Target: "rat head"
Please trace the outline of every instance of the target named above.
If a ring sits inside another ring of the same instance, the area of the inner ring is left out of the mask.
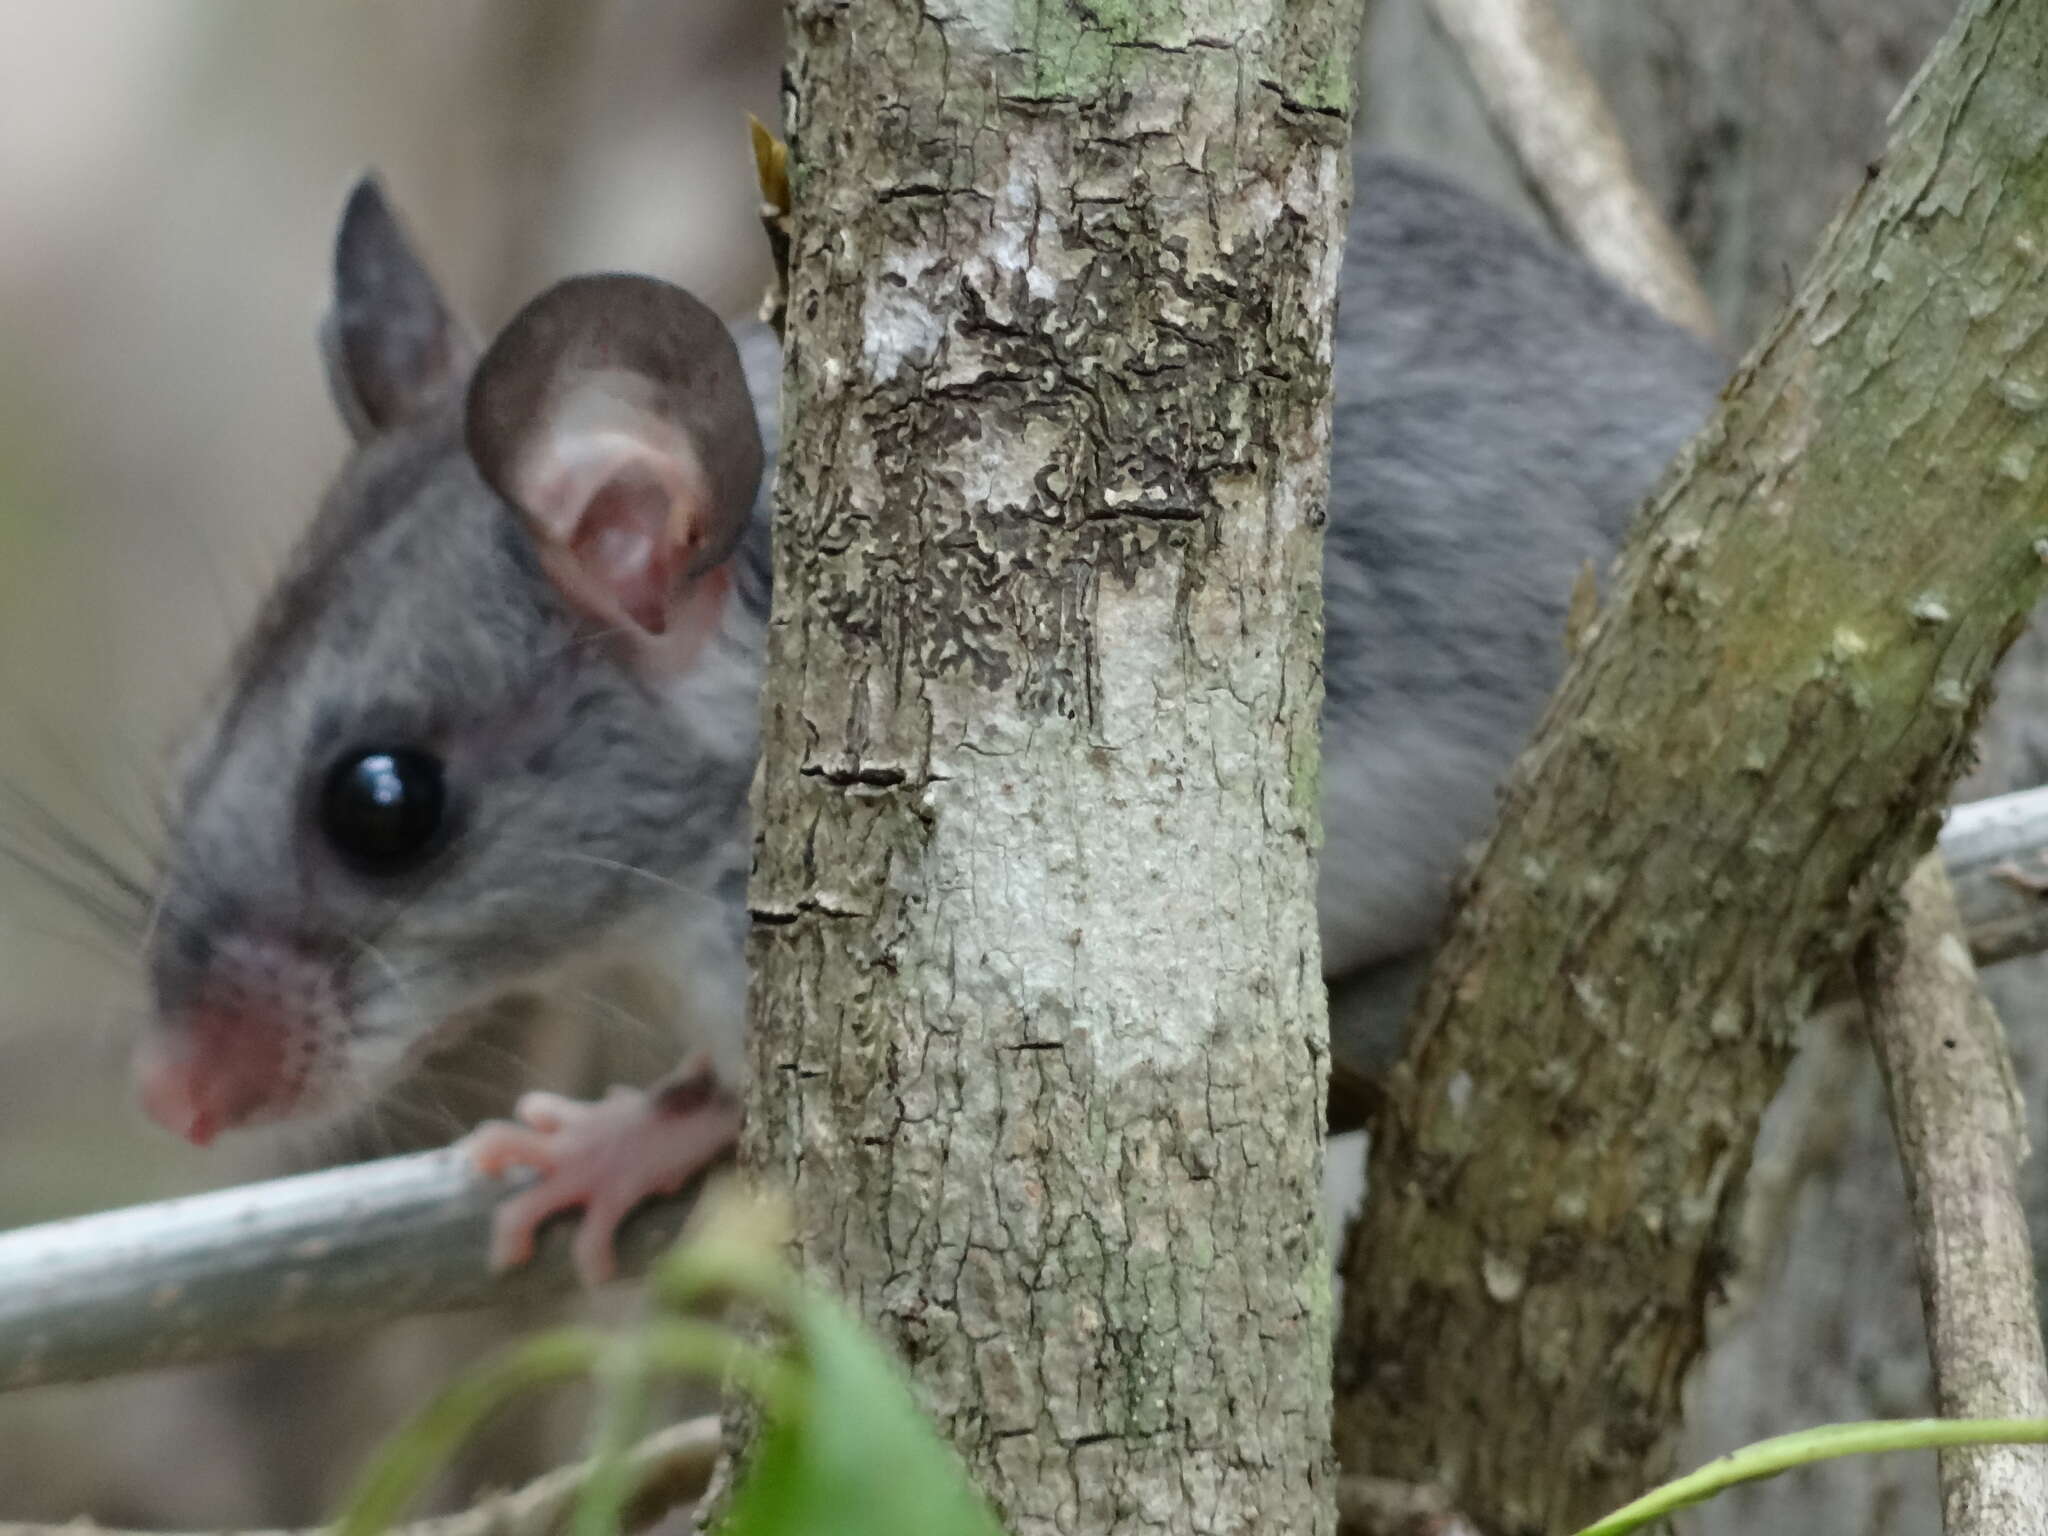
[[[746,540],[764,453],[733,340],[710,310],[680,290],[645,277],[571,278],[530,303],[479,357],[408,244],[372,181],[350,197],[337,237],[333,305],[323,334],[332,388],[356,446],[238,655],[216,713],[190,752],[147,956],[157,1015],[136,1061],[145,1107],[169,1128],[203,1143],[223,1128],[350,1107],[424,1052],[451,1019],[708,892],[743,844],[743,803],[753,752],[752,651],[760,619],[732,590],[757,582],[758,541]]]

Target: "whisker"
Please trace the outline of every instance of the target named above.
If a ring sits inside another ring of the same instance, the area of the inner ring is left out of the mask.
[[[140,890],[141,882],[104,850],[80,832],[72,821],[52,810],[47,803],[18,784],[0,780],[0,794],[11,802],[16,814],[22,816],[62,851],[73,852],[96,869],[104,869],[125,887]]]
[[[89,957],[98,965],[105,965],[118,975],[134,975],[137,967],[137,956],[129,945],[127,931],[106,925],[84,930],[57,928],[33,921],[19,921],[14,924],[17,931],[38,941]],[[0,857],[7,857],[7,850],[0,847]]]
[[[502,828],[513,823],[540,796],[545,786],[538,784],[499,808],[494,816],[473,829],[469,838],[480,844],[486,845],[497,838]],[[372,942],[379,941],[410,914],[427,893],[423,891],[390,902],[382,919],[367,935]]]
[[[673,1044],[674,1032],[657,1020],[647,1018],[593,989],[578,987],[565,987],[565,993],[597,1009],[615,1024],[624,1026],[639,1039],[659,1044]]]
[[[422,1134],[418,1139],[439,1141],[460,1133],[464,1129],[458,1117],[438,1103],[421,1101],[388,1092],[373,1099],[369,1106],[371,1125],[383,1138],[385,1151],[392,1150],[412,1139],[406,1133],[409,1126]]]
[[[94,1064],[95,1070],[118,1071],[125,1061],[126,1047],[149,1021],[147,1012],[130,1006],[107,1002],[85,1006],[33,1010],[11,1016],[10,1022],[37,1033],[73,1041],[84,1038],[79,1054]]]
[[[146,869],[153,867],[157,857],[158,843],[134,817],[132,801],[120,803],[104,784],[102,774],[80,754],[69,733],[57,728],[37,712],[37,733],[45,751],[64,771],[68,782],[128,845],[128,849]]]
[[[345,939],[370,958],[390,981],[396,991],[418,1015],[421,1011],[417,1006],[411,981],[403,975],[378,945],[368,939],[353,935],[344,935]]]
[[[477,1034],[466,1039],[443,1055],[432,1058],[422,1066],[421,1075],[462,1082],[466,1075],[444,1063],[457,1055],[494,1060],[505,1074],[500,1080],[467,1074],[467,1081],[473,1086],[484,1087],[524,1081],[531,1074],[531,1062],[517,1050]]]
[[[116,866],[98,857],[87,845],[65,847],[62,839],[52,839],[58,844],[47,853],[27,847],[13,839],[0,840],[0,857],[26,874],[30,879],[115,937],[133,941],[140,933],[140,921],[148,900],[141,885]]]
[[[696,888],[638,865],[576,850],[554,849],[528,844],[526,850],[541,856],[582,863],[635,877],[687,897],[698,897],[706,894]]]

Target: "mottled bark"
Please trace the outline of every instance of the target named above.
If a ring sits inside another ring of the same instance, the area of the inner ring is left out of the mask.
[[[1331,322],[1348,167],[1348,5],[1335,0],[1140,8],[798,0],[791,8],[789,128],[795,208],[777,569],[753,891],[753,1089],[746,1161],[795,1196],[799,1257],[883,1331],[1013,1532],[1329,1530],[1328,1263],[1316,1210],[1325,1050],[1312,880]]]
[[[2048,83],[2048,16],[2006,0],[1971,6],[1905,107],[1882,170],[1858,193],[1783,317],[1733,382],[1723,411],[1653,506],[1618,568],[1614,595],[1520,766],[1427,995],[1374,1152],[1371,1199],[1348,1276],[1342,1439],[1361,1468],[1446,1484],[1481,1524],[1502,1532],[1566,1528],[1637,1491],[1669,1449],[1684,1372],[1699,1351],[1704,1308],[1724,1264],[1724,1218],[1811,995],[1933,835],[1937,806],[1961,765],[1991,670],[2039,592],[2047,465],[2038,452],[2048,353],[2041,274],[2042,124],[2027,107]]]

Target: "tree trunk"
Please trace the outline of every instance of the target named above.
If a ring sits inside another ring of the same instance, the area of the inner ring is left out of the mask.
[[[781,503],[753,890],[753,1087],[746,1161],[795,1197],[798,1255],[885,1333],[1013,1532],[1329,1530],[1328,1262],[1317,1216],[1325,1041],[1312,880],[1331,324],[1348,169],[1347,0],[1103,12],[878,0],[860,6],[792,4],[789,126],[795,197]]]
[[[1670,1447],[1683,1375],[1699,1349],[1703,1308],[1725,1264],[1725,1214],[1812,991],[1932,836],[1932,813],[1961,765],[1990,672],[2039,590],[2041,463],[2032,418],[2042,392],[2039,127],[2018,105],[2040,94],[2048,24],[2033,8],[2000,0],[1972,6],[1905,108],[1885,166],[1859,193],[1786,314],[1742,371],[1693,459],[1657,500],[1621,565],[1615,594],[1522,765],[1427,994],[1373,1159],[1373,1193],[1347,1276],[1345,1441],[1373,1471],[1450,1482],[1472,1514],[1496,1532],[1568,1528],[1637,1491]]]

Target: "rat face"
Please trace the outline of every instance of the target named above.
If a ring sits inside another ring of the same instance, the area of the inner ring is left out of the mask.
[[[577,958],[708,908],[745,866],[744,799],[753,746],[751,658],[760,627],[746,604],[724,602],[759,468],[698,454],[702,396],[754,426],[730,340],[692,299],[644,279],[576,280],[535,301],[477,364],[368,183],[344,215],[328,341],[340,401],[361,442],[243,647],[218,714],[191,754],[147,952],[158,1020],[137,1054],[145,1107],[166,1126],[202,1143],[224,1128],[351,1107],[422,1056],[466,1009],[538,982]],[[693,375],[650,372],[645,348],[609,344],[621,311]],[[739,500],[739,516],[717,516],[712,497]]]

